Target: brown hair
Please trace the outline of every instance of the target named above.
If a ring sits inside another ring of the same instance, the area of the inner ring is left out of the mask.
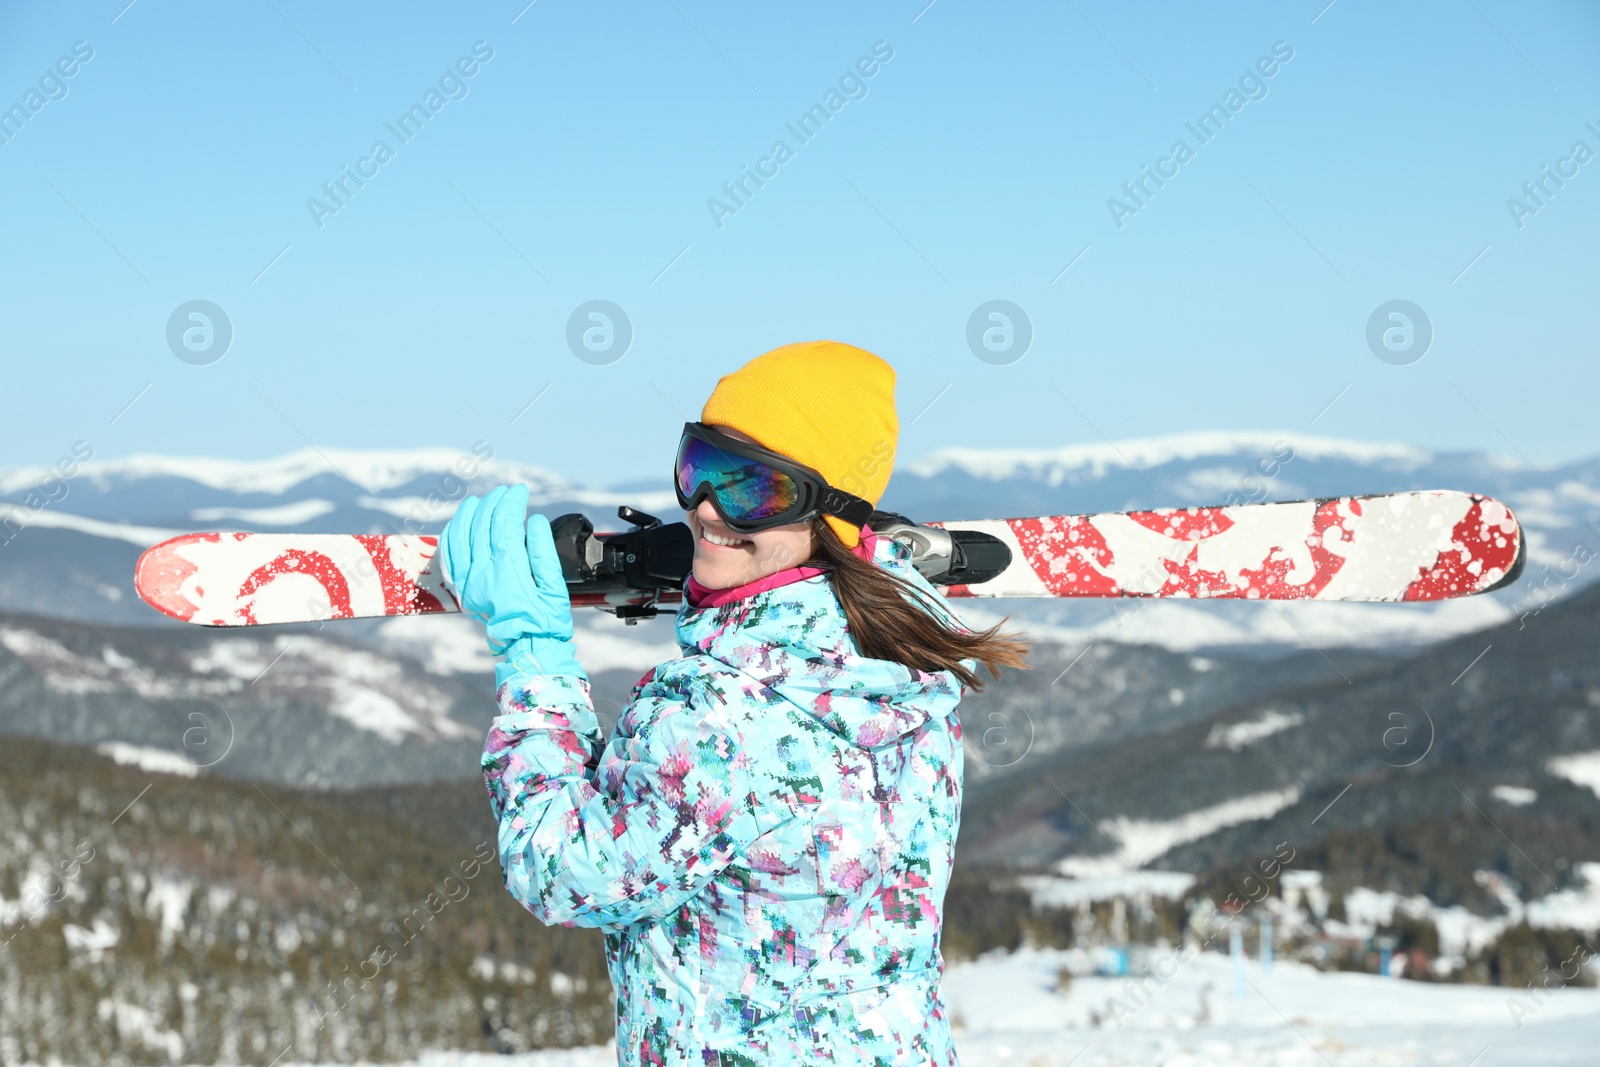
[[[1019,632],[1001,630],[1010,617],[980,632],[949,628],[929,610],[928,593],[852,552],[823,520],[813,521],[814,547],[812,563],[829,569],[832,586],[843,608],[850,631],[864,656],[893,661],[926,673],[951,671],[965,688],[980,692],[987,683],[961,662],[973,658],[998,680],[1002,668],[1031,669],[1025,658],[1030,648]]]

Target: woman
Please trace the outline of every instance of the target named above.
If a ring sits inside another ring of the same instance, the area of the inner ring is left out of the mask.
[[[889,478],[897,436],[892,367],[867,351],[828,341],[779,347],[722,379],[680,445],[676,488],[695,538],[693,569],[675,626],[683,655],[645,674],[606,743],[590,704],[587,678],[573,655],[571,609],[546,518],[526,515],[527,487],[502,487],[463,503],[439,542],[443,569],[466,610],[484,619],[497,666],[498,704],[482,763],[496,817],[505,885],[543,922],[602,927],[617,1001],[617,1054],[622,1064],[956,1064],[939,986],[941,908],[953,861],[962,786],[961,731],[955,708],[965,688],[981,689],[977,668],[1025,667],[1026,646],[998,629],[969,633],[910,562],[908,549],[864,527]]]

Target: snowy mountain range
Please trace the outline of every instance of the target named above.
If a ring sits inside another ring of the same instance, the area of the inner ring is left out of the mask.
[[[1537,582],[1561,596],[1589,582],[1592,569],[1581,564],[1600,549],[1600,457],[1538,469],[1522,461],[1484,453],[1436,453],[1407,445],[1350,441],[1286,432],[1181,435],[1030,451],[952,447],[901,464],[881,505],[919,519],[1025,516],[1446,488],[1490,493],[1514,507],[1528,535],[1528,566],[1521,584],[1491,596],[1433,605],[1067,602],[980,602],[966,610],[978,622],[1012,612],[1042,636],[1077,643],[1107,640],[1157,645],[1180,651],[1360,646],[1398,650],[1492,625],[1528,609]],[[666,478],[600,487],[579,485],[549,468],[508,459],[481,443],[468,450],[357,451],[313,448],[261,461],[155,456],[84,460],[69,479],[52,469],[0,469],[0,609],[141,626],[165,623],[132,595],[133,564],[142,548],[180,532],[207,529],[319,532],[438,532],[463,496],[505,482],[526,482],[535,507],[551,515],[582,510],[602,529],[620,529],[614,510],[625,503],[674,521],[679,515]],[[618,632],[619,638],[665,642],[647,626]]]

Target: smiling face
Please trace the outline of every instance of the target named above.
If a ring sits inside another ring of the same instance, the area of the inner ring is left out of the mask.
[[[693,575],[700,584],[710,589],[733,588],[805,562],[813,553],[813,535],[809,521],[746,534],[736,533],[723,523],[711,501],[707,498],[685,516],[694,536]],[[715,428],[736,439],[756,443],[752,438],[729,427],[720,425]]]

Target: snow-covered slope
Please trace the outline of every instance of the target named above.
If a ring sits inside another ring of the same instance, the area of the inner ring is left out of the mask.
[[[1024,951],[949,968],[944,987],[963,1064],[1073,1064],[1077,1067],[1166,1064],[1188,1067],[1275,1065],[1505,1065],[1582,1063],[1600,1036],[1600,993],[1592,989],[1564,989],[1545,995],[1534,1014],[1519,1017],[1507,1010],[1508,990],[1418,983],[1354,973],[1323,973],[1301,964],[1280,962],[1267,971],[1254,959],[1244,962],[1238,996],[1233,965],[1223,954],[1203,953],[1173,967],[1169,978],[1124,979],[1083,977],[1061,990],[1057,980],[1071,953],[1059,950]]]
[[[1305,867],[1335,870],[1341,893],[1361,884],[1476,910],[1514,913],[1499,891],[1473,873],[1486,871],[1516,882],[1515,898],[1526,901],[1576,887],[1577,871],[1600,871],[1599,823],[1600,675],[1594,656],[1594,635],[1600,631],[1600,589],[1591,586],[1520,627],[1511,623],[1434,646],[1395,662],[1340,667],[1338,675],[1290,680],[1258,699],[1235,686],[1237,699],[1201,716],[1185,718],[1175,706],[1167,724],[1109,744],[1059,745],[1013,761],[1004,774],[969,775],[963,806],[961,850],[967,862],[1053,865],[1064,875],[1107,877],[1145,866],[1195,874],[1227,868],[1243,871],[1285,841],[1308,856]],[[1026,704],[1021,692],[1010,698],[1035,738],[1077,695],[1069,691]],[[1201,680],[1226,668],[1219,659],[1209,673],[1167,676],[1197,697]],[[1106,689],[1115,678],[1086,654],[1090,683]],[[963,721],[982,708],[982,696],[963,701]]]
[[[1425,984],[1354,973],[1326,973],[1295,963],[1279,963],[1267,970],[1251,959],[1241,969],[1243,996],[1236,996],[1233,964],[1222,954],[1200,953],[1163,980],[1079,977],[1063,988],[1057,980],[1073,953],[1063,950],[1026,950],[948,967],[942,984],[961,1062],[970,1067],[1154,1067],[1390,1067],[1436,1065],[1458,1067],[1510,1067],[1590,1063],[1600,1035],[1600,990],[1571,988],[1540,994],[1537,1009],[1519,1016],[1507,1009],[1513,992],[1496,988]],[[614,1045],[533,1053],[522,1058],[529,1067],[606,1067],[617,1062]],[[416,1067],[496,1067],[501,1058],[485,1054],[436,1052],[418,1057]]]

